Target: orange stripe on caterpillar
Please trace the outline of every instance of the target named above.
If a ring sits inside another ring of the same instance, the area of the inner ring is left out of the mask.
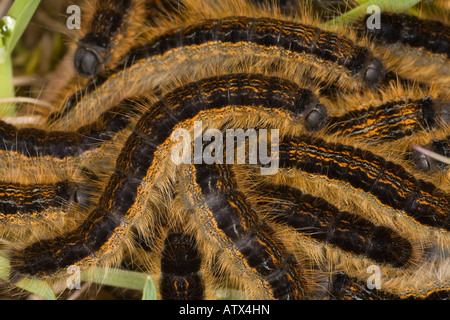
[[[426,226],[440,228],[446,231],[450,230],[450,195],[441,190],[431,183],[417,179],[401,166],[389,161],[368,151],[337,143],[329,143],[319,138],[304,135],[291,140],[287,139],[280,142],[279,153],[279,168],[294,168],[311,175],[324,177],[329,180],[345,184],[358,191],[371,195],[377,202],[394,210],[401,211],[416,222]]]
[[[7,226],[16,225],[23,226],[32,223],[46,222],[44,220],[51,220],[61,218],[67,213],[70,203],[77,204],[82,204],[87,202],[89,197],[82,189],[82,185],[72,181],[65,180],[53,183],[27,184],[10,183],[4,182],[0,183],[0,224]]]
[[[270,211],[267,215],[270,220],[291,226],[306,237],[336,246],[347,252],[365,256],[379,263],[386,263],[396,267],[404,267],[408,265],[412,256],[412,246],[407,239],[401,237],[391,228],[376,225],[359,215],[340,210],[333,205],[320,198],[302,192],[298,189],[284,185],[267,184],[259,188],[263,197],[269,199],[258,201],[261,205],[269,205]]]
[[[18,128],[13,125],[0,120],[0,154],[6,157],[10,157],[14,155],[19,155],[23,158],[45,158],[56,162],[66,161],[71,158],[81,158],[84,154],[100,149],[103,143],[113,140],[116,136],[130,125],[132,117],[137,115],[141,112],[134,102],[125,100],[120,105],[111,108],[99,116],[97,120],[88,125],[83,126],[73,132],[57,131],[49,131],[32,128]]]
[[[414,100],[407,99],[387,102],[379,106],[355,110],[342,115],[331,117],[325,132],[345,136],[354,137],[367,139],[389,141],[396,140],[422,130],[430,130],[441,126],[445,123],[450,123],[450,102],[443,102],[438,100],[434,100],[430,97],[423,97],[425,98]]]
[[[198,251],[196,240],[185,233],[169,230],[164,241],[164,247],[161,256],[161,274],[159,282],[159,291],[163,300],[200,300],[205,298],[205,286],[202,274],[200,270],[202,260]]]
[[[383,288],[379,289],[375,288],[368,288],[367,283],[355,277],[351,277],[343,272],[336,272],[331,278],[328,287],[328,298],[334,300],[450,300],[450,288],[438,288],[429,290],[423,293],[413,292],[403,294],[399,294],[388,291]]]

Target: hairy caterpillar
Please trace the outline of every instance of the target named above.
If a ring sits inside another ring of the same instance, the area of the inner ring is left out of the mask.
[[[76,203],[81,202],[82,195],[77,193],[77,184],[71,181],[65,180],[50,184],[33,184],[29,185],[9,183],[4,182],[0,184],[0,222],[3,224],[12,225],[17,224],[22,225],[31,222],[29,221],[51,220],[53,215],[57,216],[67,210],[64,206],[71,201]]]
[[[403,13],[382,12],[380,18],[380,28],[363,28],[369,35],[381,42],[389,44],[399,42],[412,47],[425,49],[435,54],[440,54],[450,59],[450,27],[439,21],[421,19],[415,16]],[[367,26],[367,21],[370,15],[366,15],[361,21],[361,25]]]
[[[77,225],[77,220],[83,216],[83,210],[90,206],[96,197],[98,190],[95,181],[90,178],[87,169],[77,167],[68,164],[64,169],[55,164],[49,163],[42,159],[37,159],[31,163],[20,163],[4,161],[0,167],[0,174],[3,178],[1,182],[0,221],[0,238],[7,243],[14,242],[19,243],[36,240],[65,230],[69,230]]]
[[[52,279],[55,273],[64,273],[64,265],[54,263],[58,259],[65,263],[76,262],[83,268],[96,264],[112,266],[120,263],[121,253],[137,245],[128,229],[144,230],[149,226],[158,229],[160,221],[154,217],[156,211],[172,202],[172,190],[180,186],[180,180],[190,179],[175,169],[167,158],[174,145],[168,139],[177,128],[192,129],[192,122],[202,120],[207,128],[278,128],[286,139],[308,130],[320,130],[329,110],[337,118],[347,111],[356,112],[350,105],[367,105],[373,97],[380,94],[377,105],[390,101],[411,99],[415,100],[428,95],[446,102],[445,78],[440,78],[444,95],[435,95],[434,88],[422,87],[420,94],[403,82],[395,88],[388,88],[383,85],[375,90],[364,90],[364,94],[349,99],[355,102],[340,109],[338,104],[327,91],[333,90],[347,99],[348,89],[361,88],[361,79],[350,77],[346,80],[340,75],[349,71],[344,68],[334,75],[327,68],[331,63],[314,57],[306,63],[268,54],[254,46],[250,52],[228,45],[212,47],[209,55],[200,49],[193,53],[181,50],[172,55],[172,60],[167,57],[154,62],[160,65],[148,67],[149,58],[133,64],[131,60],[124,64],[118,60],[134,50],[173,30],[187,30],[200,21],[224,21],[230,17],[243,16],[253,21],[264,20],[292,22],[316,28],[316,21],[304,20],[292,13],[285,15],[263,7],[252,12],[244,2],[232,1],[211,1],[203,2],[188,0],[182,3],[184,11],[165,12],[140,30],[144,32],[111,47],[113,58],[100,65],[101,74],[96,74],[85,94],[75,94],[69,99],[74,108],[68,106],[65,113],[56,123],[46,124],[39,128],[46,130],[70,130],[74,132],[112,106],[117,105],[128,95],[139,107],[139,112],[128,117],[124,108],[117,116],[129,122],[127,128],[97,141],[98,151],[85,153],[90,167],[97,176],[94,186],[108,190],[113,196],[101,196],[101,210],[91,206],[76,222],[82,225],[65,228],[53,228],[45,235],[38,232],[32,240],[20,241],[12,244],[12,280],[30,276],[27,272],[36,264],[44,271],[37,275]],[[442,227],[443,218],[439,216],[437,224],[417,223],[402,211],[380,202],[381,197],[390,197],[389,190],[376,196],[369,192],[360,192],[348,183],[328,179],[323,172],[306,174],[294,169],[299,174],[290,180],[290,184],[315,197],[329,194],[325,199],[341,212],[357,212],[360,207],[365,219],[373,221],[374,225],[386,225],[401,239],[407,241],[418,255],[403,259],[408,267],[397,268],[382,259],[377,260],[387,281],[386,290],[401,296],[411,288],[413,294],[421,294],[435,287],[445,287],[448,283],[445,266],[449,245],[447,234]],[[271,237],[295,260],[300,261],[304,272],[303,256],[311,257],[318,279],[332,272],[343,270],[352,277],[363,279],[366,265],[374,261],[361,255],[346,254],[336,245],[323,244],[304,237],[290,228],[274,222],[268,213],[257,217],[272,229]],[[375,182],[375,190],[390,171],[381,168],[371,171],[367,169],[379,159],[366,154],[368,149],[383,157],[391,155],[399,159],[412,142],[428,141],[432,138],[443,136],[414,127],[415,132],[395,143],[387,141],[382,144],[364,144],[368,139],[357,140],[350,137],[326,137],[326,148],[330,149],[330,140],[361,150],[348,156],[338,152],[328,158],[342,164],[355,157],[351,164],[362,164],[360,157],[366,161],[363,173],[376,175],[360,182]],[[320,98],[321,105],[312,94],[304,109],[296,115],[289,106],[289,101],[294,101],[294,90],[285,90],[288,86],[280,85],[281,97],[272,92],[264,93],[270,85],[264,85],[255,78],[247,83],[236,77],[238,73],[257,74],[262,77],[280,75],[298,86],[310,89]],[[233,287],[248,287],[247,282],[240,279],[241,268],[233,268],[224,255],[218,258],[220,278]],[[231,166],[236,179],[247,179],[252,188],[238,188],[252,206],[261,199],[261,193],[256,192],[260,179],[246,178],[251,170],[248,166],[242,169]],[[139,176],[155,148],[157,156],[153,161],[154,173],[158,175],[153,181],[140,183],[136,177],[127,176],[130,171]],[[198,83],[177,92],[187,98],[154,103],[177,84],[184,85],[187,79]],[[230,74],[231,84],[216,86],[199,86],[199,80],[211,75],[220,75],[226,84],[225,74]],[[126,219],[101,212],[104,208],[122,210],[135,200],[134,196],[141,197],[137,206],[133,206]],[[211,244],[203,236],[198,247],[203,262],[212,264]],[[207,229],[191,221],[183,221],[183,230],[199,235]],[[412,172],[408,163],[401,162],[402,166],[393,166],[393,176],[406,181],[403,171]],[[433,175],[423,179],[447,191],[445,176]],[[125,145],[127,136],[135,126],[139,113],[147,113],[147,127],[141,122]],[[378,58],[389,64],[389,70],[398,70],[387,54],[372,50]],[[115,171],[113,162],[122,147],[128,151],[121,156],[118,165],[121,171]],[[161,213],[168,221],[179,220],[180,212]],[[145,139],[142,134],[151,132],[160,138],[160,144]],[[32,257],[27,266],[17,262],[25,251]],[[15,155],[12,148],[1,153],[4,159],[12,159]],[[421,119],[413,119],[413,115],[421,116],[421,111],[411,108],[411,121],[418,124]],[[269,29],[262,29],[261,37],[267,39],[274,38]],[[187,201],[181,201],[176,211],[186,210],[189,205]],[[158,1],[145,2],[147,15],[154,4],[159,5]],[[282,107],[268,108],[275,101],[264,98],[268,96],[281,103]],[[428,184],[419,183],[417,192],[427,192]],[[146,259],[160,261],[161,250]],[[302,297],[310,298],[312,294],[309,283]],[[261,290],[249,290],[250,297],[261,296]],[[290,169],[283,169],[273,180],[280,179]],[[343,171],[356,173],[359,169],[347,166]],[[36,237],[42,245],[28,247]],[[365,39],[357,39],[354,44],[366,46]],[[51,249],[40,258],[36,257],[44,248]],[[322,132],[311,137],[325,138],[328,133]],[[66,230],[72,230],[67,239],[60,235]],[[437,203],[445,206],[445,192]],[[407,117],[394,118],[404,125]],[[320,81],[304,86],[316,76]],[[207,111],[200,108],[203,103],[210,103]],[[413,174],[418,182],[425,175]],[[28,174],[18,164],[15,170]],[[26,140],[31,149],[35,144],[32,140]],[[76,90],[76,78],[69,92]],[[106,150],[105,159],[96,156]],[[356,39],[350,30],[348,34],[352,41]],[[410,70],[413,80],[419,74]],[[33,160],[41,161],[44,157],[37,155]],[[445,105],[438,111],[445,116]],[[256,232],[262,237],[264,232],[257,228]],[[389,90],[396,92],[385,99]],[[86,252],[91,255],[85,259],[81,258]],[[213,101],[226,101],[214,106]],[[318,154],[309,151],[310,158]],[[389,256],[386,252],[380,251],[380,255]],[[396,193],[404,189],[394,187]],[[429,205],[431,198],[424,196]],[[173,107],[178,103],[186,107]],[[41,184],[51,180],[43,178]],[[397,75],[388,71],[389,77]],[[153,116],[159,123],[151,122]],[[266,297],[273,294],[266,290]],[[385,126],[387,132],[395,132]],[[252,107],[243,107],[248,102]],[[357,203],[358,195],[362,201]],[[123,68],[131,65],[130,70]],[[306,66],[312,70],[303,70]],[[427,78],[439,78],[434,75]],[[401,94],[402,89],[408,94]],[[400,65],[408,66],[408,62]]]
[[[329,285],[329,295],[331,299],[338,300],[448,300],[450,297],[450,290],[447,288],[443,288],[433,289],[424,293],[414,293],[398,294],[375,288],[369,289],[366,283],[354,277],[350,277],[346,274],[342,272],[338,272],[332,276]]]
[[[415,150],[412,150],[410,157],[419,169],[425,171],[437,169],[441,170],[445,170],[448,166],[448,165],[423,154]],[[425,148],[445,157],[450,157],[450,135],[444,139],[432,139],[430,143],[424,146]]]
[[[310,174],[322,176],[327,179],[344,183],[357,190],[370,194],[375,197],[376,201],[395,210],[400,210],[418,223],[443,229],[448,231],[450,227],[449,221],[450,195],[428,182],[416,179],[402,167],[394,163],[385,160],[375,154],[352,147],[336,143],[327,143],[321,139],[309,136],[302,136],[297,139],[280,142],[280,167],[295,168]]]
[[[252,212],[252,208],[245,202],[245,196],[236,189],[233,180],[233,175],[229,168],[223,165],[192,165],[189,170],[194,182],[186,182],[186,191],[195,211],[194,215],[198,223],[205,226],[205,236],[212,242],[225,248],[227,254],[235,263],[239,263],[238,267],[244,277],[251,279],[255,277],[261,286],[265,296],[275,299],[298,299],[304,297],[305,281],[302,277],[301,270],[294,258],[286,252],[281,244],[277,244],[272,235],[273,231],[257,218],[256,212]]]
[[[431,85],[436,84],[448,90],[450,75],[449,60],[450,49],[449,26],[439,21],[428,19],[422,19],[408,14],[402,13],[380,12],[379,19],[380,26],[374,28],[369,26],[368,20],[373,18],[368,14],[355,25],[355,28],[361,35],[365,35],[376,44],[372,47],[375,53],[381,57],[385,57],[387,69],[394,71],[398,76],[414,80],[416,82]],[[416,74],[409,72],[412,68],[416,69]]]
[[[16,154],[18,157],[34,159],[33,158],[47,159],[51,161],[67,163],[70,159],[80,159],[91,153],[98,152],[97,149],[101,149],[103,144],[108,141],[112,140],[121,132],[131,124],[131,116],[139,113],[139,109],[133,101],[124,101],[120,105],[111,108],[99,116],[98,119],[90,124],[82,126],[73,132],[65,131],[49,131],[33,128],[20,128],[0,120],[0,132],[1,140],[0,149],[4,157],[8,158]]]
[[[242,43],[248,45],[253,44],[264,48],[269,51],[273,48],[276,52],[286,50],[286,54],[296,57],[303,53],[307,54],[316,55],[318,59],[333,62],[348,69],[351,75],[361,77],[369,85],[376,85],[381,82],[384,70],[380,61],[372,57],[371,53],[366,48],[356,47],[348,40],[339,37],[335,34],[305,25],[271,19],[239,17],[232,17],[219,20],[207,20],[190,26],[190,27],[172,31],[139,48],[132,49],[125,61],[141,60],[158,54],[163,55],[181,46],[199,46],[213,42],[238,45]]]
[[[307,237],[335,245],[348,252],[364,255],[380,263],[388,263],[396,267],[402,267],[408,264],[412,254],[412,248],[408,240],[402,238],[391,229],[383,226],[377,226],[358,215],[340,210],[324,200],[302,192],[298,189],[283,185],[271,185],[264,186],[264,196],[272,200],[268,200],[271,210],[267,215],[270,220],[290,226],[302,233]]]
[[[200,272],[201,258],[197,248],[197,244],[193,238],[181,232],[177,232],[169,230],[164,241],[164,247],[161,258],[161,276],[159,281],[161,297],[165,300],[199,300],[204,298],[204,288],[203,277]]]
[[[145,11],[140,1],[126,0],[115,1],[107,0],[99,0],[94,2],[95,12],[89,22],[89,27],[87,33],[78,42],[78,47],[74,55],[74,66],[76,71],[83,76],[90,76],[98,72],[99,68],[111,60],[118,60],[114,56],[120,55],[120,43],[136,36],[137,30],[130,25],[132,20],[136,27],[140,24]],[[133,19],[130,18],[133,14]]]
[[[377,140],[395,140],[412,134],[416,131],[424,129],[429,130],[435,127],[438,127],[450,121],[449,113],[450,107],[448,103],[433,100],[430,96],[417,100],[398,100],[388,102],[376,107],[370,107],[366,109],[358,109],[339,116],[331,117],[328,125],[327,123],[327,132],[346,136]]]
[[[92,17],[89,20],[89,25],[87,33],[77,42],[77,49],[74,55],[74,65],[77,72],[81,75],[86,77],[91,76],[108,69],[107,65],[114,65],[124,53],[122,47],[128,47],[121,42],[126,43],[137,36],[139,32],[138,29],[142,23],[155,24],[159,17],[165,14],[175,14],[184,6],[177,0],[152,0],[148,1],[138,0],[123,0],[119,1],[99,0],[94,3],[95,10]]]

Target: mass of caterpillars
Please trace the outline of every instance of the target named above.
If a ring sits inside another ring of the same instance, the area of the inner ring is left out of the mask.
[[[367,16],[349,26],[326,25],[314,7],[302,1],[291,1],[289,8],[268,1],[128,0],[118,1],[98,0],[83,7],[83,32],[74,47],[72,64],[61,66],[74,75],[63,91],[54,94],[54,111],[37,119],[35,125],[19,126],[0,121],[0,150],[2,178],[0,185],[2,250],[10,258],[10,281],[12,285],[29,278],[57,281],[67,276],[68,267],[76,266],[86,273],[94,266],[129,267],[152,275],[156,281],[159,299],[218,299],[220,290],[240,289],[248,299],[448,299],[450,295],[450,190],[448,166],[411,148],[417,144],[444,156],[449,156],[450,114],[449,27],[445,17],[423,8],[423,19],[404,14],[382,13],[380,33],[363,29]],[[231,129],[258,132],[259,153],[270,154],[279,166],[274,174],[262,175],[262,161],[240,163],[193,161],[209,150],[226,155],[236,152],[217,138]],[[200,153],[196,149],[195,125],[201,121],[203,134],[215,128],[213,141],[203,138]],[[189,163],[176,163],[171,156],[180,152],[182,145],[195,156]],[[376,289],[369,285],[373,265],[379,269]],[[179,128],[188,133],[190,144],[180,145]]]

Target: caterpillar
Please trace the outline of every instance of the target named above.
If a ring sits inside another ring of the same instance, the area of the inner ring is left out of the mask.
[[[144,14],[144,9],[139,1],[127,0],[114,1],[106,0],[99,0],[94,3],[95,9],[93,16],[90,20],[88,30],[84,36],[77,42],[77,49],[74,55],[74,66],[76,71],[81,75],[87,77],[97,73],[100,67],[104,65],[111,60],[118,60],[112,56],[120,54],[120,50],[112,50],[120,47],[120,42],[132,38],[136,36],[136,31],[130,24],[132,14],[137,25],[139,25],[140,16]]]
[[[65,180],[50,184],[32,184],[28,185],[3,182],[0,185],[0,224],[11,225],[17,224],[22,225],[30,221],[51,220],[52,216],[64,213],[67,209],[64,208],[69,202],[80,203],[84,202],[82,193],[77,186],[76,182]]]
[[[450,292],[448,288],[439,288],[430,290],[424,293],[420,293],[398,294],[375,288],[369,289],[366,283],[354,277],[350,277],[346,274],[342,272],[336,272],[331,278],[329,285],[329,295],[331,299],[336,300],[448,300],[450,297]]]
[[[227,255],[232,259],[233,263],[239,263],[239,267],[243,276],[249,278],[255,277],[264,291],[266,298],[279,299],[298,299],[304,297],[305,281],[302,277],[300,268],[293,257],[279,244],[272,238],[273,231],[261,221],[258,221],[257,215],[245,201],[245,196],[236,189],[233,180],[233,174],[226,165],[192,165],[189,170],[194,182],[186,182],[186,193],[195,209],[195,218],[198,224],[203,225],[209,241],[226,248]]]
[[[370,152],[338,143],[328,143],[320,138],[308,136],[302,136],[297,139],[280,142],[279,150],[279,164],[281,168],[296,168],[306,173],[325,177],[327,179],[340,182],[362,192],[368,193],[375,197],[376,201],[394,210],[400,210],[416,222],[428,226],[449,230],[449,195],[432,184],[422,180],[417,180],[401,166],[383,159]]]
[[[30,128],[19,128],[4,121],[0,121],[0,134],[1,140],[0,149],[4,158],[9,158],[15,155],[19,158],[25,159],[44,158],[54,162],[66,162],[72,159],[79,160],[88,154],[90,155],[102,149],[102,145],[106,142],[112,140],[121,132],[130,125],[131,121],[133,115],[139,114],[140,111],[133,101],[124,101],[117,106],[111,108],[100,115],[98,119],[90,124],[82,126],[73,132],[67,131],[47,131],[42,129]]]
[[[154,55],[163,55],[181,46],[200,46],[210,41],[227,44],[253,44],[269,50],[273,48],[281,51],[286,50],[287,55],[299,55],[303,53],[316,55],[318,59],[333,62],[349,70],[351,75],[361,77],[367,84],[376,86],[381,82],[384,70],[381,62],[372,56],[368,49],[354,46],[350,41],[339,37],[335,34],[316,28],[301,24],[297,24],[273,19],[238,17],[232,17],[219,20],[206,20],[186,28],[172,31],[139,48],[132,49],[124,61],[138,61]]]
[[[411,150],[410,158],[416,165],[420,169],[424,171],[428,171],[436,169],[444,170],[449,166],[444,163],[434,159],[421,153],[416,150]],[[429,144],[425,145],[424,147],[436,153],[445,157],[450,157],[450,135],[444,139],[432,139]]]
[[[322,199],[301,192],[298,188],[294,188],[284,185],[269,185],[264,186],[264,196],[268,198],[267,202],[271,209],[267,215],[271,221],[284,224],[294,228],[309,238],[338,246],[347,252],[363,255],[379,263],[388,263],[396,267],[404,267],[410,261],[412,254],[412,247],[408,240],[401,237],[393,230],[387,227],[375,225],[371,222],[355,214],[343,211]]]
[[[83,216],[82,212],[94,202],[98,191],[95,180],[90,176],[89,170],[69,165],[63,170],[57,165],[48,163],[41,158],[32,163],[3,162],[0,168],[2,179],[0,183],[0,237],[2,242],[11,243],[19,243],[38,240],[42,237],[53,235],[57,232],[63,232],[76,226],[78,219]]]
[[[390,44],[399,42],[406,45],[417,48],[422,48],[432,53],[443,55],[450,59],[450,28],[441,22],[435,20],[421,19],[415,16],[404,13],[380,12],[380,28],[367,28],[367,21],[370,15],[366,15],[361,21],[362,29],[372,37],[377,39],[380,42]]]
[[[358,109],[339,116],[331,117],[327,128],[327,132],[345,136],[355,137],[378,141],[395,140],[411,135],[415,132],[423,129],[428,130],[445,124],[450,120],[448,112],[449,106],[447,103],[433,100],[431,97],[426,97],[416,100],[400,100],[390,101],[379,106],[362,109]]]
[[[403,13],[380,12],[377,18],[379,25],[373,26],[373,19],[371,15],[367,15],[355,24],[355,29],[362,36],[367,36],[369,40],[375,44],[372,48],[379,57],[389,56],[386,68],[394,72],[397,76],[411,79],[416,82],[424,84],[428,86],[436,84],[447,90],[450,73],[450,70],[448,62],[450,50],[448,33],[449,28],[447,24],[433,19],[421,19],[415,16]],[[407,70],[413,68],[419,72],[420,76],[417,76]]]
[[[101,71],[105,72],[108,68],[108,65],[112,65],[116,64],[124,53],[122,47],[128,47],[121,42],[126,43],[137,36],[139,27],[144,21],[148,24],[154,24],[158,18],[164,14],[175,14],[184,7],[179,1],[171,0],[157,0],[153,1],[131,0],[112,1],[108,0],[99,0],[94,4],[95,10],[89,21],[88,32],[77,42],[77,49],[74,55],[74,66],[76,71],[81,75],[85,77],[93,76]]]
[[[161,258],[161,274],[159,283],[161,298],[165,300],[200,300],[204,298],[205,294],[204,282],[203,277],[200,271],[201,259],[195,239],[182,232],[176,232],[173,230],[169,230],[164,241],[164,247]]]

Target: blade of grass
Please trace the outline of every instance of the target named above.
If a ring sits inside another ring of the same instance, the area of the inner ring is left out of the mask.
[[[25,279],[20,281],[17,285],[18,287],[23,289],[27,291],[38,295],[43,298],[47,300],[56,300],[56,296],[53,290],[49,284],[47,282],[39,280],[33,279]]]
[[[56,296],[52,288],[47,282],[39,280],[31,279],[23,279],[16,284],[16,286],[22,289],[35,294],[47,300],[56,300]],[[0,253],[0,279],[5,280],[3,281],[8,281],[10,270],[10,266],[9,259]]]
[[[12,83],[13,73],[12,62],[6,46],[6,41],[12,32],[15,25],[15,20],[10,17],[4,17],[0,19],[0,98],[7,98],[14,97],[14,86]],[[0,103],[0,116],[13,116],[15,109],[15,105],[12,103]]]
[[[81,274],[81,280],[100,284],[143,291],[142,299],[147,300],[156,300],[156,288],[152,279],[149,275],[139,272],[109,268],[95,267]],[[56,300],[56,296],[50,285],[45,281],[33,279],[25,279],[20,281],[16,284],[18,287],[27,291],[38,295],[48,300]],[[8,258],[2,253],[0,253],[0,279],[8,282],[10,270],[10,263]]]
[[[8,16],[15,20],[15,25],[11,33],[5,40],[5,44],[8,56],[12,51],[22,35],[38,6],[41,0],[15,0],[8,12]]]
[[[12,83],[13,74],[12,69],[12,63],[10,58],[6,57],[3,63],[0,63],[0,98],[7,98],[14,97],[15,93],[13,84]],[[0,117],[4,116],[9,117],[13,116],[15,112],[15,103],[0,103]]]
[[[367,12],[367,8],[372,5],[375,5],[379,7],[381,11],[404,12],[408,10],[421,1],[421,0],[370,0],[361,4],[357,7],[345,13],[340,16],[325,23],[325,25],[344,24],[350,23],[357,19],[363,17]],[[362,1],[358,1],[361,3]]]
[[[416,9],[412,8],[411,8],[406,11],[406,12],[413,15],[418,16],[419,14],[419,13]],[[354,0],[356,3],[360,4],[360,5],[365,3],[370,0]]]
[[[155,285],[152,278],[150,277],[148,277],[144,285],[142,300],[156,300],[156,290]]]
[[[11,53],[28,25],[41,0],[15,0],[8,12],[7,16],[2,18],[0,25],[2,27],[0,36],[1,40],[0,47],[0,98],[7,98],[14,97],[15,93],[12,81],[13,74],[12,70]],[[13,116],[15,112],[15,105],[13,104],[9,103],[0,105],[0,116]]]
[[[81,280],[106,285],[117,287],[132,289],[142,291],[151,289],[152,291],[146,292],[146,296],[152,296],[157,293],[151,292],[155,291],[155,287],[149,275],[139,272],[132,271],[119,269],[108,269],[100,267],[95,267],[81,274]],[[151,284],[148,283],[150,278]]]

